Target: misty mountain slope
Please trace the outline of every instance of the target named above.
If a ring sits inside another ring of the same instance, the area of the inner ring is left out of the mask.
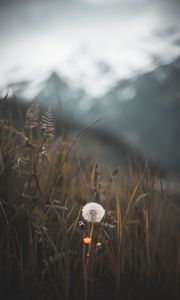
[[[77,102],[83,97],[85,97],[85,92],[84,94],[83,90],[73,88],[62,78],[55,72],[52,72],[45,82],[42,83],[40,87],[39,91],[33,100],[38,102],[43,105],[49,106],[49,108],[54,109],[55,109],[58,103],[61,102],[64,110],[65,108],[67,113],[68,106],[70,101]]]
[[[81,88],[75,88],[60,75],[54,71],[49,74],[44,77],[46,78],[39,78],[36,80],[29,81],[31,80],[13,82],[8,85],[11,92],[11,96],[16,98],[22,101],[37,102],[44,107],[48,109],[53,110],[56,115],[60,117],[63,113],[65,117],[76,117],[76,109],[77,111],[79,106],[80,108],[80,104],[83,100],[85,102],[87,98],[85,91]]]
[[[67,124],[71,123],[70,127],[76,127],[75,124],[83,124],[84,127],[92,121],[103,117],[102,127],[102,131],[106,131],[107,135],[112,135],[119,139],[123,138],[125,142],[136,148],[142,153],[147,153],[154,161],[159,155],[162,165],[174,172],[180,173],[180,161],[179,157],[180,141],[179,142],[180,131],[180,59],[171,63],[157,66],[153,71],[138,75],[128,79],[121,80],[110,89],[104,96],[96,98],[91,98],[81,89],[75,89],[63,78],[55,72],[51,73],[45,80],[41,80],[31,100],[38,102],[42,105],[53,110],[57,120],[64,118]],[[26,100],[23,96],[29,88],[27,81],[17,84],[18,90],[17,96]]]
[[[112,90],[99,100],[103,107],[103,103],[109,103],[109,107],[112,111],[110,115],[107,114],[108,122],[106,126],[110,126],[111,130],[118,135],[123,135],[125,139],[142,151],[149,153],[151,157],[156,158],[159,154],[161,162],[167,165],[170,169],[178,171],[180,170],[180,160],[179,156],[180,142],[179,138],[180,134],[180,58],[171,64],[157,67],[154,71],[149,72],[128,80],[120,81]],[[92,113],[94,114],[96,110],[95,104]]]

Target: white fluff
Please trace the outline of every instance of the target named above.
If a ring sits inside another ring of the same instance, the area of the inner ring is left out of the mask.
[[[99,204],[94,202],[89,202],[91,203],[87,203],[82,209],[82,215],[85,221],[86,220],[88,222],[95,223],[95,222],[97,223],[101,221],[105,213],[105,211],[103,207]]]

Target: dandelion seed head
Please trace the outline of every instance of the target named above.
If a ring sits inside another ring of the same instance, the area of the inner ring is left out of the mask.
[[[89,202],[91,203],[87,203],[82,209],[82,215],[85,221],[86,220],[88,222],[95,223],[95,222],[99,223],[102,219],[105,213],[105,211],[103,207],[99,204],[94,202]]]

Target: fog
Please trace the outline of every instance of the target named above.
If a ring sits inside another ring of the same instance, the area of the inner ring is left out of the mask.
[[[159,0],[155,1],[140,0],[92,1],[88,0],[50,1],[18,1],[1,1],[0,20],[0,63],[1,67],[0,78],[0,86],[18,80],[44,78],[51,70],[56,70],[74,85],[82,87],[90,94],[94,96],[103,94],[120,78],[131,76],[135,73],[154,68],[152,56],[160,56],[163,61],[173,60],[179,53],[179,47],[172,42],[177,38],[179,25],[178,21],[179,7],[176,1]],[[103,76],[98,66],[105,61],[107,72]],[[161,37],[170,28],[171,30],[169,36]]]

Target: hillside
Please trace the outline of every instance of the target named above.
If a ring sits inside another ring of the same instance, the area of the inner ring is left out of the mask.
[[[77,89],[71,86],[71,84],[55,72],[52,73],[36,87],[34,95],[30,100],[37,101],[41,104],[53,110],[57,120],[61,119],[75,127],[75,123],[84,126],[99,118],[104,118],[100,128],[109,136],[111,135],[117,139],[122,139],[131,146],[136,148],[143,153],[147,153],[155,161],[159,155],[162,166],[169,170],[170,173],[180,174],[179,144],[180,126],[179,120],[180,108],[180,59],[171,63],[163,65],[159,65],[152,71],[137,75],[132,78],[121,80],[115,84],[104,96],[97,98],[91,98],[81,89]],[[25,82],[20,83],[16,83],[13,87],[17,97],[21,99],[26,100],[25,96],[32,83]]]

